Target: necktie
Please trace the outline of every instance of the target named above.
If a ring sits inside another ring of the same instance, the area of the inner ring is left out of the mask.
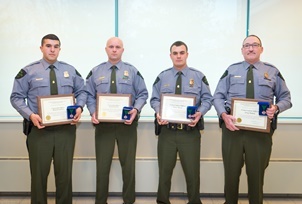
[[[113,93],[117,93],[116,80],[116,68],[117,68],[116,66],[112,66],[111,68],[112,70],[111,75],[110,88],[110,92]]]
[[[182,82],[181,78],[182,72],[180,71],[177,73],[178,75],[176,82],[175,90],[175,94],[181,94],[181,88],[182,84],[181,86]]]
[[[246,93],[246,98],[254,98],[254,86],[253,71],[254,66],[252,64],[251,66],[250,64],[249,69],[247,73],[247,78]]]
[[[51,95],[56,95],[58,94],[58,90],[56,77],[55,70],[54,71],[55,66],[53,65],[51,65],[49,66],[50,70],[50,91]]]

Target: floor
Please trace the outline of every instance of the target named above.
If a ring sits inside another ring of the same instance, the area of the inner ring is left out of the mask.
[[[0,196],[0,204],[30,204],[30,198],[27,196]],[[263,204],[302,204],[302,197],[300,198],[265,198]],[[73,204],[94,204],[94,197],[82,196],[74,196],[73,200]],[[223,204],[225,200],[221,197],[201,197],[201,201],[205,204]],[[144,197],[142,196],[138,196],[135,203],[138,204],[153,204],[157,203],[155,202],[156,198],[151,196]],[[187,202],[186,197],[176,196],[178,197],[171,197],[170,201],[171,201],[172,204],[186,204]],[[112,196],[108,198],[108,204],[123,204],[122,199],[118,196]],[[241,204],[248,204],[248,203],[247,199],[241,197],[238,203]],[[55,201],[53,196],[49,196],[48,203],[49,204],[55,204]]]

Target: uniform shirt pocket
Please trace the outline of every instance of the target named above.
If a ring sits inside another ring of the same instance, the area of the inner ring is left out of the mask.
[[[98,80],[96,83],[96,88],[98,93],[107,93],[109,92],[106,92],[110,90],[110,86],[109,79],[101,79],[103,80]]]
[[[37,95],[39,95],[44,96],[42,95],[47,95],[48,92],[49,94],[50,89],[50,85],[49,81],[43,80],[32,80],[31,83],[31,90],[32,94]]]
[[[199,92],[200,88],[199,90],[197,87],[185,87],[183,88],[184,94],[189,95],[191,95],[198,96]]]
[[[59,90],[59,93],[66,94],[74,93],[73,92],[74,85],[73,82],[71,78],[65,78],[60,80],[61,84],[60,82],[61,87],[59,88],[62,90]]]
[[[245,93],[246,91],[246,79],[242,77],[231,77],[230,80],[230,84],[229,93],[231,97],[233,97],[237,96],[238,93]]]
[[[132,80],[130,79],[122,79],[118,80],[118,86],[121,87],[121,92],[124,94],[131,94],[132,92]]]
[[[259,78],[261,79],[258,79],[259,90],[259,94],[261,97],[261,98],[269,100],[269,99],[273,98],[273,82],[266,79],[265,79]]]
[[[162,86],[160,92],[164,94],[174,94],[175,92],[175,87],[167,86]]]

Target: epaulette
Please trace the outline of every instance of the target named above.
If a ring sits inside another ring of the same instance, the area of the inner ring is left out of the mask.
[[[273,68],[277,68],[275,66],[269,63],[265,62],[263,62],[264,65],[269,66]]]
[[[242,63],[244,62],[238,62],[230,65],[231,66],[237,65]]]
[[[133,65],[127,62],[122,62],[126,65],[133,66]]]
[[[203,83],[204,82],[208,87],[209,85],[208,81],[205,75],[202,79]]]
[[[191,67],[188,67],[189,70],[197,72],[201,72],[199,70]]]
[[[76,73],[79,77],[82,77],[80,73],[75,69]]]
[[[225,78],[228,74],[228,70],[226,70],[223,74],[220,79],[221,79]]]
[[[144,79],[140,72],[138,70],[137,75],[139,76],[143,79]]]
[[[159,74],[161,74],[174,68],[169,68],[165,70],[164,70]]]
[[[160,81],[160,78],[158,76],[153,84],[153,86]]]
[[[33,62],[26,66],[27,67],[31,66],[42,63],[40,61],[36,61],[34,62]]]
[[[59,63],[67,65],[71,65],[63,61],[58,61]]]
[[[90,71],[86,78],[87,79],[89,79],[92,75],[92,71]]]
[[[19,79],[22,78],[27,74],[25,70],[23,69],[21,69],[16,76],[15,79]]]

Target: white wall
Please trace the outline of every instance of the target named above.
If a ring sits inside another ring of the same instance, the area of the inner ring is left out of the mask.
[[[175,40],[181,40],[187,43],[189,48],[188,65],[200,70],[207,76],[212,91],[213,93],[219,79],[230,64],[243,60],[241,52],[242,41],[246,34],[247,18],[250,22],[249,33],[258,35],[263,40],[264,50],[262,60],[269,62],[277,66],[283,75],[292,94],[293,108],[283,113],[280,117],[289,117],[302,121],[302,110],[297,104],[302,100],[299,88],[302,84],[299,78],[302,74],[300,48],[302,44],[300,37],[301,30],[300,21],[302,15],[299,11],[302,5],[302,1],[298,0],[285,1],[281,0],[256,0],[250,1],[250,17],[247,16],[247,1],[237,0],[205,0],[201,1],[193,0],[184,1],[180,0],[169,1],[165,0],[130,0],[118,0],[118,24],[115,24],[115,1],[97,0],[82,1],[28,0],[0,0],[0,43],[3,47],[0,51],[0,82],[6,86],[0,89],[0,96],[6,100],[0,100],[0,106],[2,110],[0,114],[0,121],[17,118],[18,114],[10,105],[9,98],[14,78],[20,69],[32,62],[40,59],[42,55],[39,49],[41,39],[45,34],[54,33],[58,35],[62,43],[62,48],[59,59],[75,66],[85,79],[91,69],[107,59],[104,48],[108,38],[115,35],[115,29],[119,29],[118,35],[123,39],[125,49],[123,60],[136,66],[144,77],[151,96],[153,82],[161,71],[172,66],[169,54],[169,47]],[[150,106],[146,105],[142,112],[142,116],[146,118],[153,116],[153,111]],[[207,117],[216,117],[214,108],[208,112]],[[83,113],[88,117],[88,110]]]

